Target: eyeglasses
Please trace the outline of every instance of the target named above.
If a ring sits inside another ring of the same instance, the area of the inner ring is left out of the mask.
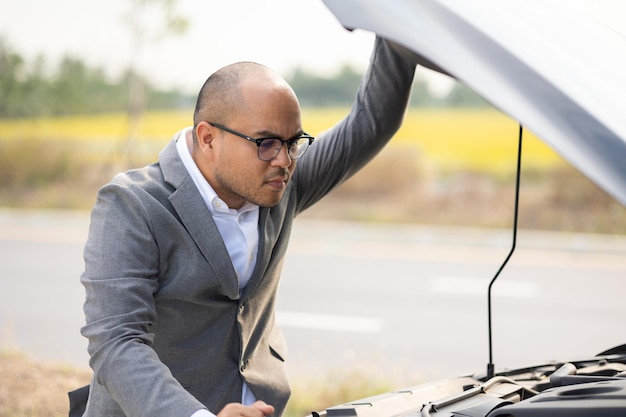
[[[257,144],[258,150],[258,156],[260,160],[269,161],[277,157],[281,150],[284,144],[286,144],[289,157],[293,160],[302,157],[313,142],[315,138],[305,133],[291,139],[285,140],[273,137],[255,138],[251,137],[216,123],[208,122],[211,125],[219,129]]]

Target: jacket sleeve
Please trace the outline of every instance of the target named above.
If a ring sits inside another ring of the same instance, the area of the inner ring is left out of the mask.
[[[401,126],[407,107],[418,58],[414,53],[393,42],[376,37],[368,69],[362,79],[354,102],[348,115],[335,126],[319,135],[307,154],[300,160],[294,174],[294,182],[297,188],[298,198],[298,213],[308,208],[337,186],[349,178],[380,152]]]
[[[90,365],[94,372],[88,409],[93,408],[100,415],[119,415],[121,411],[128,416],[178,416],[187,417],[204,406],[185,390],[172,375],[170,371],[159,359],[152,347],[154,336],[150,331],[157,318],[154,295],[159,287],[157,276],[158,248],[154,238],[150,217],[137,191],[118,182],[104,186],[100,191],[94,208],[87,242],[84,250],[85,270],[81,277],[86,293],[85,311],[86,323],[81,333],[89,339],[88,349],[91,356]]]

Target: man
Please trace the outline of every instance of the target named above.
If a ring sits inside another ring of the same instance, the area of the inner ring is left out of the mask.
[[[194,126],[179,132],[160,154],[158,163],[121,174],[99,191],[84,252],[86,267],[81,279],[86,291],[84,336],[88,338],[93,372],[85,416],[193,416],[281,416],[290,394],[286,373],[284,340],[275,320],[276,289],[294,218],[356,172],[382,149],[399,127],[406,108],[417,59],[412,53],[381,39],[376,40],[371,62],[349,115],[315,141],[303,131],[298,100],[289,85],[274,72],[256,63],[238,63],[224,68],[211,75],[200,91],[194,115]]]

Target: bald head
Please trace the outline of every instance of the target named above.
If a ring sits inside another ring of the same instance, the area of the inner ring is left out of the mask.
[[[288,94],[292,95],[296,101],[295,94],[287,82],[278,74],[266,66],[253,62],[244,61],[232,64],[222,68],[215,72],[206,80],[199,93],[194,113],[194,126],[203,121],[209,121],[224,124],[228,124],[231,119],[240,114],[244,114],[250,111],[250,100],[245,98],[252,85],[254,90],[262,94],[263,91],[282,90]]]
[[[290,177],[297,164],[297,158],[292,158],[291,151],[295,138],[300,138],[303,134],[300,105],[294,92],[285,80],[267,67],[251,62],[241,62],[224,67],[209,77],[200,91],[194,115],[193,143],[191,155],[199,170],[216,193],[230,208],[239,209],[247,201],[262,207],[272,207],[280,201]],[[268,160],[266,149],[278,151]],[[281,140],[280,148],[275,140]]]

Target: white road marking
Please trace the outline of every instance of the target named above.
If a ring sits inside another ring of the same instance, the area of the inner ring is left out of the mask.
[[[489,281],[482,279],[462,277],[450,277],[440,276],[430,278],[430,291],[437,293],[441,293],[465,295],[474,295],[487,296]],[[524,281],[514,281],[503,279],[499,279],[493,284],[492,291],[492,296],[516,298],[534,298],[538,292],[538,287],[536,283]]]
[[[322,330],[341,331],[361,333],[379,333],[382,329],[385,323],[381,319],[369,317],[338,315],[311,313],[288,311],[277,311],[277,321],[280,326]]]

